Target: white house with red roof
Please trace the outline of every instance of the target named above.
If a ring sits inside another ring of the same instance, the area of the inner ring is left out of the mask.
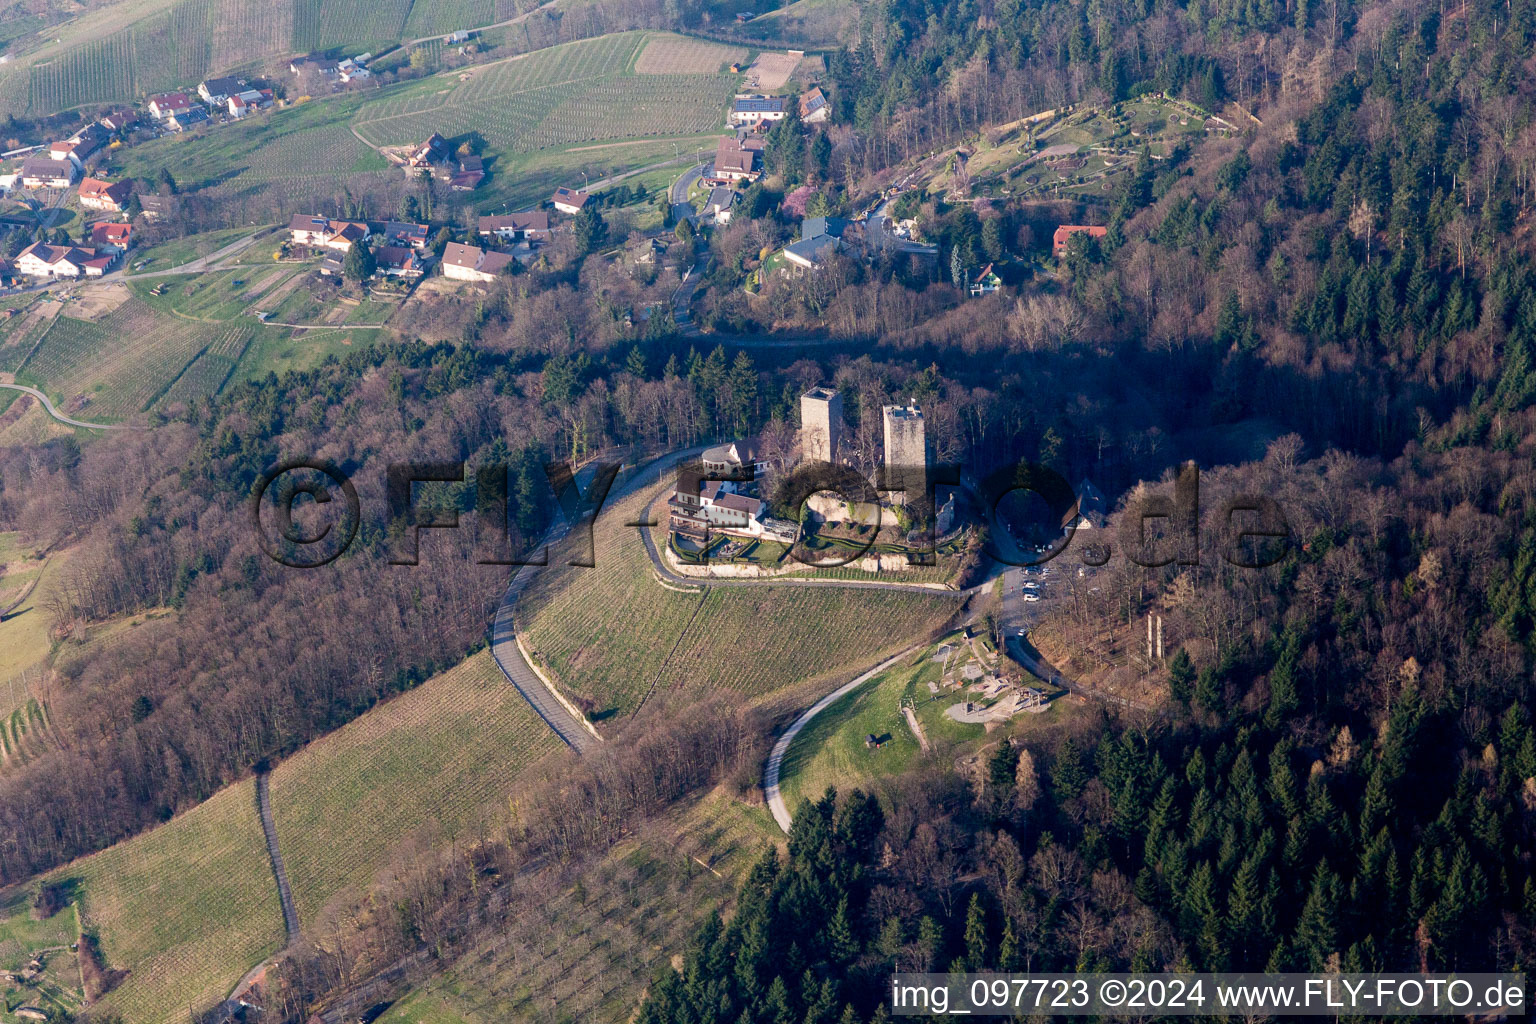
[[[349,250],[353,242],[367,242],[370,236],[370,229],[366,223],[328,219],[320,216],[299,214],[292,217],[289,228],[294,244],[333,249],[342,252]]]
[[[185,92],[174,92],[152,96],[149,101],[148,108],[152,116],[158,120],[164,120],[189,112],[194,104]]]
[[[113,183],[88,176],[80,182],[79,197],[81,205],[88,209],[116,212],[120,212],[126,207],[133,188],[131,180],[126,179]]]
[[[70,278],[103,276],[116,260],[116,254],[102,254],[94,249],[71,246],[60,246],[38,242],[30,245],[17,256],[14,266],[17,272],[28,276],[42,278]]]
[[[132,228],[130,224],[114,222],[96,222],[91,229],[91,243],[94,248],[119,254],[126,253],[131,247]]]

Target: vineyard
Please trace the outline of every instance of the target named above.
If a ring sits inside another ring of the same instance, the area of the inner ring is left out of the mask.
[[[222,790],[209,800],[161,826],[56,871],[51,880],[77,882],[85,927],[97,930],[108,965],[128,968],[128,975],[101,1003],[136,1024],[186,1020],[189,1008],[203,1008],[222,998],[246,970],[282,945],[283,931],[281,913],[255,804],[254,785],[250,780]]]
[[[403,38],[412,39],[489,25],[513,14],[498,16],[496,0],[419,0],[412,5],[402,33]]]
[[[728,63],[744,61],[748,52],[743,49],[686,37],[674,36],[656,36],[649,40],[636,60],[634,69],[637,74],[716,74],[722,72]]]
[[[87,104],[127,100],[135,96],[133,39],[131,34],[121,33],[68,51],[50,62],[33,66],[30,72],[28,109],[35,112],[63,110]]]
[[[632,497],[604,511],[595,528],[595,569],[566,568],[542,572],[519,603],[517,621],[540,661],[555,674],[563,687],[593,702],[598,711],[632,712],[653,690],[723,688],[756,698],[794,683],[876,663],[884,652],[938,625],[957,607],[954,595],[937,592],[932,595],[864,589],[769,586],[696,588],[692,593],[660,586],[634,529],[623,526],[637,515],[650,495]]]
[[[359,48],[401,40],[406,19],[412,5],[411,0],[293,0],[293,49],[317,51],[337,47]]]
[[[516,777],[542,755],[558,748],[560,743],[501,674],[486,651],[377,708],[279,765],[272,777],[273,814],[300,918],[309,927],[337,895],[354,896],[390,863],[402,843],[415,837],[427,844],[463,837],[475,830],[480,810],[503,800]]]
[[[168,407],[214,396],[221,390],[231,377],[250,342],[254,332],[254,328],[237,325],[225,329],[215,340],[196,357],[170,385],[158,403],[159,407]]]
[[[21,381],[43,388],[67,404],[83,396],[95,417],[121,420],[147,409],[180,374],[183,368],[221,331],[218,325],[164,318],[139,300],[131,299],[101,321],[92,322],[57,316],[44,339],[17,373]]]
[[[737,80],[734,76],[718,74],[631,74],[628,69],[646,33],[622,33],[559,46],[482,68],[456,86],[440,75],[391,96],[362,105],[353,124],[373,145],[397,145],[418,141],[436,131],[450,137],[476,130],[493,147],[513,154],[595,140],[706,132],[718,125]]]

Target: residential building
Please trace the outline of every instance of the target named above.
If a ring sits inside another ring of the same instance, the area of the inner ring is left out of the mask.
[[[1065,225],[1058,226],[1053,235],[1053,255],[1058,259],[1064,256],[1072,234],[1084,233],[1093,238],[1104,238],[1107,234],[1107,227],[1080,225]]]
[[[312,215],[293,215],[289,227],[292,239],[295,244],[332,249],[341,252],[349,250],[353,242],[367,242],[371,232],[366,223],[334,220]]]
[[[115,222],[96,222],[91,229],[91,243],[96,250],[120,254],[127,252],[131,247],[132,228],[130,224]]]
[[[76,278],[84,276],[103,276],[116,259],[115,254],[102,254],[93,249],[70,246],[59,246],[39,242],[31,244],[19,254],[14,262],[17,273],[38,278]]]
[[[138,122],[138,115],[130,109],[126,109],[107,114],[100,119],[98,123],[109,132],[116,133],[121,133]]]
[[[371,77],[371,73],[365,65],[364,57],[368,54],[355,59],[344,59],[336,64],[336,74],[341,82],[361,81]]]
[[[227,98],[226,107],[231,118],[239,119],[254,111],[273,106],[273,92],[269,89],[262,90],[244,90]]]
[[[746,148],[736,136],[725,136],[718,140],[712,176],[716,179],[729,181],[754,180],[760,175],[756,169],[757,157],[757,150]]]
[[[712,474],[725,474],[750,479],[770,468],[754,439],[746,439],[714,446],[707,449],[700,455],[700,462],[705,473]]]
[[[764,503],[758,498],[742,493],[735,482],[704,479],[700,474],[683,471],[679,476],[679,485],[668,500],[669,530],[700,543],[706,543],[712,531],[792,543],[797,532],[794,524],[774,519],[767,515]]]
[[[478,233],[483,237],[494,237],[508,242],[525,241],[542,241],[550,238],[549,217],[547,211],[540,210],[506,215],[481,216],[478,221]]]
[[[440,163],[449,159],[451,151],[448,142],[439,134],[434,132],[427,140],[418,146],[407,156],[406,161],[407,166],[413,168],[425,167],[433,163]]]
[[[818,86],[814,86],[799,97],[799,113],[801,120],[807,123],[818,123],[826,121],[830,116],[831,112],[828,100],[822,89]]]
[[[552,203],[555,209],[559,212],[571,215],[578,214],[591,197],[589,193],[579,190],[574,190],[564,187],[558,187],[552,198]]]
[[[333,62],[318,54],[310,54],[303,57],[296,58],[290,62],[290,71],[297,76],[315,76],[334,77],[337,73]]]
[[[392,276],[406,278],[419,278],[425,273],[425,265],[419,252],[409,247],[385,246],[375,251],[376,273],[381,276]]]
[[[148,108],[151,114],[155,119],[163,121],[190,110],[193,106],[192,102],[185,93],[175,92],[152,96],[149,101]]]
[[[34,155],[23,162],[20,169],[19,180],[24,188],[67,188],[74,184],[80,170],[72,160],[55,160],[45,155]]]
[[[442,264],[444,276],[458,280],[482,282],[491,282],[515,261],[513,256],[459,243],[449,243],[444,252]]]
[[[182,132],[210,120],[209,110],[201,106],[195,106],[177,113],[166,119],[165,123],[168,128],[175,132]]]
[[[732,208],[735,202],[737,194],[731,189],[727,187],[715,187],[711,192],[706,204],[706,213],[712,215],[717,224],[724,225],[730,222],[732,214]]]
[[[88,209],[116,212],[121,212],[126,206],[133,189],[132,180],[126,179],[113,183],[87,176],[79,185],[79,199],[82,206]]]
[[[485,177],[484,163],[481,157],[473,155],[463,157],[459,160],[458,171],[452,174],[449,179],[450,188],[456,191],[471,191],[478,187]]]
[[[1076,518],[1071,521],[1074,528],[1085,529],[1104,528],[1108,509],[1108,504],[1104,495],[1086,476],[1080,482],[1077,488]]]
[[[806,461],[836,463],[842,444],[843,420],[843,405],[841,393],[834,388],[819,386],[811,389],[802,395],[800,400],[801,420],[800,435],[802,455]]]
[[[994,271],[993,264],[989,263],[977,272],[969,284],[968,290],[970,297],[978,297],[998,291],[1002,285],[1001,279]]]
[[[231,77],[219,77],[204,81],[198,87],[198,94],[205,103],[213,105],[222,105],[232,96],[237,95],[241,91],[243,83]]]
[[[176,217],[178,211],[177,197],[150,193],[139,196],[139,201],[142,214],[146,220],[155,221]]]
[[[753,125],[781,120],[786,116],[788,104],[783,97],[755,96],[739,96],[734,100],[729,120],[732,125]]]
[[[885,489],[901,496],[892,496],[893,503],[919,504],[927,502],[927,454],[924,417],[920,408],[914,403],[905,406],[891,405],[882,407],[884,449]]]
[[[377,233],[382,239],[384,245],[417,249],[427,248],[429,241],[429,226],[425,224],[392,221],[386,223],[381,232]]]
[[[803,219],[800,240],[784,248],[785,260],[806,269],[814,269],[819,267],[842,246],[842,238],[848,227],[848,222],[842,218],[818,216]]]

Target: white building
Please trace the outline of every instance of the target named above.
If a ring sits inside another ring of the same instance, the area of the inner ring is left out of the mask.
[[[479,282],[492,282],[516,259],[512,255],[483,249],[459,243],[449,243],[444,252],[442,262],[444,276],[452,279]]]

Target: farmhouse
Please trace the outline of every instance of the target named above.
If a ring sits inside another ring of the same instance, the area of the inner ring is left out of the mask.
[[[19,179],[24,188],[66,188],[71,186],[77,178],[78,169],[74,162],[69,160],[55,160],[47,156],[34,156],[24,161],[21,166]]]
[[[714,179],[730,181],[746,180],[751,181],[758,177],[758,173],[755,169],[757,150],[747,148],[734,135],[721,138],[717,143],[713,175]]]
[[[444,251],[442,264],[444,276],[458,280],[485,282],[494,281],[498,275],[514,262],[513,256],[459,243],[449,243]]]
[[[783,119],[787,112],[787,101],[781,97],[771,97],[755,96],[739,96],[734,100],[732,110],[729,116],[730,123],[734,125],[754,125]]]
[[[204,81],[198,87],[198,93],[204,102],[213,105],[222,105],[226,100],[240,92],[243,83],[231,77],[219,77]]]
[[[706,213],[712,215],[716,224],[724,225],[730,222],[732,215],[732,208],[736,199],[736,193],[728,187],[716,187],[711,192],[706,205]]]
[[[334,220],[311,215],[294,215],[289,226],[293,242],[299,245],[322,247],[346,252],[354,241],[367,242],[371,234],[366,223]]]
[[[17,256],[15,263],[17,272],[28,276],[42,278],[75,278],[83,276],[103,276],[115,260],[115,254],[101,255],[94,249],[69,246],[57,246],[38,242],[30,245]]]
[[[434,132],[428,139],[409,154],[406,161],[407,166],[412,168],[425,167],[432,163],[440,163],[449,159],[450,147],[446,140],[439,134]]]
[[[130,178],[113,183],[91,177],[86,177],[79,185],[79,199],[82,206],[88,209],[120,212],[125,208],[133,187]]]
[[[102,117],[98,123],[109,132],[120,133],[138,122],[138,115],[130,109],[112,112]]]
[[[158,120],[165,120],[186,112],[192,108],[192,102],[185,93],[177,92],[152,96],[149,101],[148,108],[152,116]]]
[[[506,215],[481,216],[478,221],[478,233],[483,237],[494,237],[508,242],[525,241],[542,241],[550,238],[549,217],[547,211],[540,210]]]
[[[378,276],[390,276],[406,278],[419,278],[425,273],[425,265],[417,251],[408,247],[385,246],[376,251],[375,256]]]
[[[1058,259],[1064,256],[1071,236],[1078,233],[1085,233],[1092,238],[1101,238],[1107,236],[1107,228],[1100,226],[1072,225],[1061,225],[1055,231],[1053,237],[1053,255]]]
[[[315,53],[294,59],[290,64],[290,72],[297,76],[320,75],[330,77],[336,74],[334,64],[321,55]]]
[[[994,271],[993,264],[989,263],[976,274],[969,284],[968,290],[970,297],[978,297],[998,291],[1002,284],[1000,277]]]
[[[426,248],[428,241],[429,225],[423,224],[391,221],[386,223],[379,233],[385,246],[404,247],[418,249]]]
[[[799,97],[799,115],[803,122],[810,123],[818,123],[826,121],[830,116],[831,111],[826,95],[819,86],[814,86]]]
[[[563,186],[557,188],[552,198],[552,204],[557,211],[571,215],[578,214],[590,198],[590,194],[584,191],[569,189]]]
[[[91,243],[94,248],[119,254],[127,252],[131,247],[132,228],[129,223],[99,222],[91,226]]]
[[[338,77],[343,83],[364,80],[371,77],[371,73],[364,64],[366,58],[372,56],[370,54],[361,56],[355,59],[345,59],[337,63],[335,71]]]
[[[452,174],[449,179],[450,188],[455,191],[471,191],[478,187],[485,177],[484,163],[482,157],[471,155],[460,158],[458,171]]]

